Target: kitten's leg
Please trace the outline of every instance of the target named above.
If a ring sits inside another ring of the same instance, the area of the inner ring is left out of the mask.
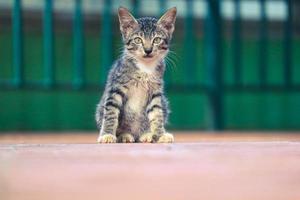
[[[135,141],[135,139],[132,134],[128,133],[122,133],[118,136],[117,141],[120,143],[134,143]]]
[[[174,139],[173,135],[165,132],[164,123],[164,117],[162,101],[162,95],[160,92],[156,92],[158,93],[153,94],[149,104],[147,106],[146,110],[148,118],[150,125],[150,132],[142,134],[139,139],[140,142],[148,143],[155,142],[166,143],[170,143],[174,141]]]
[[[104,107],[102,123],[101,127],[100,134],[97,141],[100,143],[115,143],[117,140],[116,135],[116,131],[118,127],[118,123],[120,112],[122,108],[124,99],[125,97],[125,93],[123,90],[119,89],[110,89],[104,103]]]

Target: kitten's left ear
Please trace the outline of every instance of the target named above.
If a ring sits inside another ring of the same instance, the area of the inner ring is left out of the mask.
[[[175,28],[175,23],[177,11],[177,9],[178,8],[174,7],[170,9],[158,20],[157,25],[162,28],[166,30],[167,31],[169,35],[173,35],[172,34]]]

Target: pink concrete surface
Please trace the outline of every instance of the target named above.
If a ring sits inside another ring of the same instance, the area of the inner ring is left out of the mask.
[[[31,136],[31,140],[26,140],[26,135],[22,138],[23,144],[14,136],[9,137],[17,142],[9,144],[7,135],[5,140],[0,135],[0,200],[48,200],[57,199],[61,200],[98,199],[159,200],[201,199],[206,200],[300,200],[300,143],[297,137],[278,137],[277,135],[259,138],[259,135],[248,135],[246,141],[238,140],[231,135],[227,139],[222,136],[215,136],[214,140],[191,142],[184,142],[192,139],[184,135],[179,135],[182,139],[180,143],[164,144],[80,144],[71,140],[67,143],[45,143],[55,139],[55,135],[48,135],[48,140],[41,140],[43,144],[38,143],[39,135]],[[27,141],[35,141],[34,144]]]

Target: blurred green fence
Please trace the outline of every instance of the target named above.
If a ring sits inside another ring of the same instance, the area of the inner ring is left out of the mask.
[[[246,92],[251,94],[278,93],[282,95],[295,94],[294,98],[299,99],[300,85],[298,76],[294,74],[300,71],[295,68],[294,60],[299,61],[293,56],[300,50],[292,45],[299,45],[299,40],[293,39],[293,9],[291,0],[285,0],[286,16],[283,22],[282,37],[274,42],[270,40],[269,23],[266,11],[267,0],[260,0],[259,5],[258,36],[247,41],[243,37],[243,19],[241,13],[241,0],[233,0],[234,17],[231,21],[230,31],[232,40],[228,39],[225,33],[228,28],[221,13],[222,7],[222,1],[214,0],[206,0],[206,15],[202,26],[204,37],[197,33],[199,26],[194,24],[200,23],[194,16],[194,4],[196,0],[185,0],[184,4],[186,8],[185,15],[178,18],[183,36],[182,40],[176,39],[177,29],[174,38],[178,45],[174,50],[178,49],[176,73],[167,71],[166,78],[166,91],[170,93],[171,105],[173,109],[170,128],[204,128],[218,130],[240,128],[244,127],[238,125],[240,116],[247,121],[244,109],[251,112],[251,108],[243,108],[242,103],[238,108],[229,93],[238,94]],[[94,105],[100,96],[94,92],[103,90],[105,78],[115,56],[116,48],[115,41],[120,41],[120,37],[114,38],[119,34],[114,32],[116,14],[112,12],[115,1],[103,0],[100,21],[101,25],[98,39],[94,40],[85,35],[84,15],[81,0],[74,0],[74,9],[72,13],[72,30],[71,35],[66,34],[64,40],[55,34],[53,0],[45,0],[42,15],[42,37],[33,37],[32,42],[40,42],[38,57],[34,56],[30,59],[39,59],[42,63],[37,64],[33,61],[24,61],[25,49],[24,43],[25,34],[23,29],[22,0],[14,0],[12,8],[12,31],[0,32],[2,36],[0,50],[4,56],[7,47],[3,45],[12,42],[12,55],[2,59],[1,66],[7,69],[2,70],[4,76],[0,75],[0,90],[2,98],[1,105],[3,109],[0,120],[2,130],[27,129],[94,129],[93,120]],[[277,126],[276,122],[282,118],[273,115],[280,115],[280,111],[266,115],[273,119],[270,125],[255,124],[255,119],[243,128],[270,128],[299,129],[300,123],[294,122],[290,125]],[[51,97],[51,93],[59,92],[70,92],[70,97],[60,97],[71,103],[66,102],[61,105],[52,105],[58,110],[64,109],[69,110],[62,114],[43,107],[53,104],[49,101],[59,98],[60,94],[55,97]],[[269,57],[273,47],[277,45],[280,41],[280,51],[282,63],[272,63]],[[73,67],[64,72],[66,79],[59,78],[56,72],[61,70],[59,64],[66,57],[71,58],[73,62],[67,61],[64,65]],[[133,13],[137,16],[143,16],[140,0],[133,1],[131,3]],[[157,16],[171,6],[171,1],[158,0],[160,10]],[[274,73],[274,69],[281,72],[277,81],[270,81],[270,74]],[[39,79],[31,80],[26,76],[31,73],[40,74]],[[296,116],[292,113],[281,111],[289,120]],[[54,118],[59,117],[61,121],[47,121],[46,114]],[[26,62],[32,62],[30,72],[26,72]],[[29,100],[37,95],[30,92],[33,91],[44,95],[33,100]],[[92,62],[95,56],[100,57],[100,63]],[[11,103],[23,98],[24,104]],[[98,64],[98,67],[88,68],[89,63]],[[253,40],[257,43],[257,47],[253,54]],[[21,106],[26,105],[26,100],[31,105],[27,109]],[[60,46],[68,40],[68,48]],[[231,119],[227,118],[232,112],[236,114]],[[28,43],[33,49],[36,44]],[[82,111],[85,106],[89,106],[88,110]],[[12,58],[11,67],[9,63],[8,58]],[[58,125],[54,123],[64,123],[68,125]],[[257,68],[255,72],[248,67]],[[92,102],[88,100],[91,92]],[[39,108],[45,112],[39,114]],[[91,82],[88,77],[95,77]],[[202,94],[200,98],[193,95]],[[101,78],[92,74],[100,74]],[[36,118],[28,122],[28,118]],[[265,111],[259,110],[258,115]],[[300,106],[298,102],[293,106]],[[87,48],[89,44],[92,51]],[[269,99],[263,103],[268,104]],[[8,37],[11,41],[4,39]],[[253,79],[257,81],[246,81]],[[173,61],[167,65],[172,65]]]

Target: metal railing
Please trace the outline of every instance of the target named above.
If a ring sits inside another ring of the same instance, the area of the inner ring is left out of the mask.
[[[242,24],[241,13],[241,0],[234,0],[234,14],[232,30],[233,64],[233,84],[225,84],[223,80],[223,53],[222,49],[223,37],[223,32],[221,10],[221,1],[217,0],[206,0],[207,6],[207,15],[205,21],[205,33],[204,37],[205,41],[206,75],[205,73],[206,80],[205,84],[194,84],[194,78],[193,67],[195,67],[195,55],[188,53],[184,55],[185,65],[190,67],[186,71],[189,82],[185,85],[168,84],[166,89],[171,88],[198,91],[203,90],[209,97],[210,120],[212,129],[221,130],[224,128],[224,102],[223,95],[225,91],[265,91],[269,90],[288,91],[300,91],[300,85],[295,84],[292,78],[293,60],[292,36],[293,20],[292,0],[286,0],[286,8],[287,16],[284,22],[283,57],[283,64],[282,62],[284,83],[276,85],[268,83],[267,75],[270,68],[267,57],[268,45],[268,19],[266,13],[266,4],[267,0],[260,0],[259,41],[259,49],[257,56],[259,63],[258,84],[243,84],[243,68],[242,64],[243,54],[243,48],[241,28]],[[82,4],[82,0],[74,0],[75,4],[73,14],[73,58],[74,62],[73,69],[73,80],[68,83],[61,83],[55,80],[54,44],[53,7],[53,0],[45,0],[43,14],[43,61],[44,74],[43,79],[39,82],[27,82],[24,78],[23,26],[22,13],[22,0],[14,0],[12,11],[13,68],[13,77],[9,80],[0,80],[0,89],[17,89],[26,88],[49,89],[53,88],[86,89],[103,87],[103,83],[96,85],[87,83],[85,79],[84,52],[84,40]],[[111,64],[113,55],[112,42],[112,0],[104,0],[104,4],[102,12],[102,23],[101,32],[99,36],[103,38],[101,49],[102,56],[101,65],[107,72]],[[195,42],[192,7],[193,0],[186,0],[186,4],[187,12],[184,23],[184,48],[188,49],[192,48]],[[139,16],[140,5],[140,1],[136,0],[131,2],[133,3],[133,13]],[[166,1],[160,0],[160,13],[166,10]]]

